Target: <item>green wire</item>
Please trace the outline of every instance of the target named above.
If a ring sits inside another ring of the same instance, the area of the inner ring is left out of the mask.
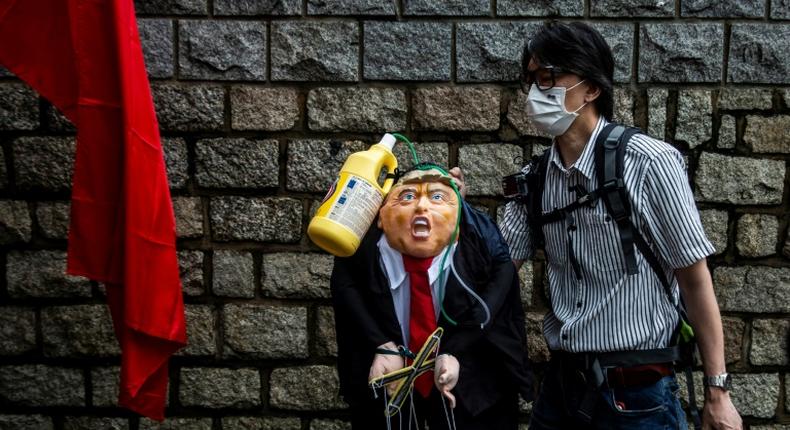
[[[450,239],[450,243],[444,253],[440,265],[441,270],[440,279],[440,285],[442,285],[440,308],[441,313],[448,321],[452,325],[456,326],[459,324],[449,316],[446,312],[443,305],[444,296],[446,284],[445,284],[447,272],[444,268],[445,263],[450,250],[454,244],[458,235],[461,218],[463,201],[460,193],[454,181],[450,179],[450,184],[456,194],[459,204],[457,214],[456,225]],[[412,142],[405,136],[399,133],[389,133],[397,139],[406,143],[412,154],[415,166],[418,166],[420,163]],[[440,167],[435,165],[427,166],[415,167],[420,170],[429,170],[434,169],[439,170],[443,175],[450,176],[449,172]]]

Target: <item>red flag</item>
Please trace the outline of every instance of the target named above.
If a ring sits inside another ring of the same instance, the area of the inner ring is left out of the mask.
[[[68,252],[68,272],[105,283],[114,326],[122,351],[120,405],[155,419],[163,420],[169,357],[186,343],[184,311],[175,245],[175,224],[158,129],[140,44],[132,0],[0,0],[0,63],[26,82],[65,114],[77,127],[77,150],[74,170]]]

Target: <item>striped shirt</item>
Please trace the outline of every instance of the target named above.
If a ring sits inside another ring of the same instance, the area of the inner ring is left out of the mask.
[[[667,347],[678,320],[677,313],[661,283],[640,252],[635,250],[639,274],[628,276],[625,272],[624,257],[616,223],[610,217],[603,202],[599,198],[591,207],[585,206],[571,213],[566,220],[543,225],[548,265],[548,283],[551,308],[544,320],[544,334],[550,349],[574,352],[603,352]],[[636,134],[629,140],[624,159],[624,179],[632,209],[631,219],[655,253],[671,283],[674,302],[679,299],[678,285],[673,273],[675,269],[689,266],[711,254],[715,250],[706,237],[693,198],[681,154],[668,144],[642,134]],[[594,159],[594,143],[606,121],[600,118],[579,159],[569,169],[564,167],[556,146],[552,144],[542,200],[544,214],[567,205],[577,198],[570,188],[581,184],[588,192],[598,188]],[[508,202],[501,228],[514,260],[528,259],[534,254],[534,245],[529,230],[526,205],[515,202]],[[572,252],[581,267],[581,279],[577,279],[568,252]]]

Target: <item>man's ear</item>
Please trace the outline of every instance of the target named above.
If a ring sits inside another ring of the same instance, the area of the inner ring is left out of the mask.
[[[601,89],[596,85],[591,83],[587,87],[584,98],[585,102],[590,103],[597,99],[601,93]]]

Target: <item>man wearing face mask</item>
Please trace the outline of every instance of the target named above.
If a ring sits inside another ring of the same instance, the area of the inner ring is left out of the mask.
[[[683,298],[691,325],[695,331],[705,376],[705,404],[702,415],[703,428],[741,429],[741,420],[730,399],[724,358],[722,324],[705,258],[714,251],[703,230],[688,181],[681,153],[666,143],[637,132],[625,141],[620,184],[624,204],[630,205],[630,220],[610,216],[610,202],[588,192],[600,189],[596,145],[599,135],[610,132],[613,109],[613,57],[610,49],[599,33],[584,23],[551,23],[544,25],[526,45],[522,61],[522,89],[528,93],[527,114],[538,129],[554,137],[541,172],[539,202],[540,214],[528,214],[528,205],[518,201],[508,202],[501,228],[517,268],[533,255],[536,243],[543,243],[548,267],[548,293],[552,307],[544,319],[544,335],[553,354],[531,416],[530,429],[587,428],[687,428],[686,417],[676,396],[677,386],[671,359],[655,351],[669,350],[679,330],[679,294]],[[643,244],[631,252],[623,246],[623,237]],[[524,169],[525,175],[537,167],[534,162]],[[573,209],[556,211],[579,201]]]

